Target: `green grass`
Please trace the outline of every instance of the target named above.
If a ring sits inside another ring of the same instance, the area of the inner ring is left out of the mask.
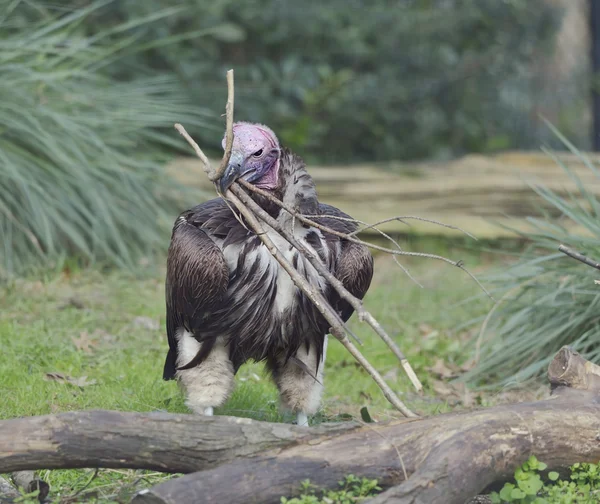
[[[175,382],[162,381],[162,368],[167,346],[164,330],[164,271],[150,268],[141,279],[121,273],[103,273],[93,270],[75,271],[50,277],[43,281],[19,280],[0,290],[0,346],[3,356],[0,362],[0,419],[95,408],[137,411],[187,412],[181,393]],[[455,329],[467,320],[480,316],[490,309],[491,301],[463,302],[478,292],[477,286],[460,270],[440,262],[424,259],[403,261],[425,288],[416,287],[388,258],[378,258],[372,289],[364,302],[401,346],[425,384],[428,391],[423,398],[414,394],[398,363],[381,341],[355,319],[351,321],[352,330],[364,341],[363,352],[407,403],[421,413],[435,413],[450,410],[452,403],[431,393],[433,380],[427,369],[441,356],[449,367],[461,365],[469,356],[461,350],[472,334]],[[401,416],[391,408],[369,376],[357,366],[343,347],[333,339],[329,346],[326,370],[323,410],[312,423],[360,417],[360,408],[366,406],[377,421]],[[236,390],[228,403],[215,413],[272,421],[292,421],[291,417],[280,414],[276,390],[259,363],[243,366],[238,374]],[[133,471],[113,471],[101,470],[85,492],[101,484],[103,498],[149,485],[164,476],[151,475],[136,482],[145,473]],[[90,478],[93,470],[53,471],[44,475],[52,485],[53,495],[69,495],[81,489]],[[477,272],[485,268],[488,259],[473,251],[449,250],[447,245],[414,242],[408,246],[414,250],[436,251],[464,261]],[[80,387],[66,382],[46,379],[46,373],[56,373],[93,383]]]
[[[597,315],[600,304],[600,291],[595,283],[595,271],[557,251],[559,245],[564,244],[596,260],[600,257],[600,200],[560,155],[547,150],[547,154],[564,170],[564,180],[574,182],[577,189],[564,195],[559,194],[545,185],[544,180],[530,180],[531,188],[539,197],[539,201],[553,209],[552,213],[543,212],[541,217],[527,219],[534,229],[523,237],[529,240],[529,246],[510,268],[500,268],[487,278],[499,302],[490,314],[486,330],[482,332],[481,357],[478,366],[465,375],[462,379],[480,387],[524,387],[538,379],[546,370],[551,359],[563,345],[571,345],[587,359],[596,363],[600,357],[600,320]],[[549,124],[551,129],[570,151],[572,156],[600,182],[600,168]]]

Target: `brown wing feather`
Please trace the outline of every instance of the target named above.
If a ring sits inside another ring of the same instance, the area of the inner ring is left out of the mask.
[[[366,246],[346,241],[342,243],[342,251],[336,268],[335,275],[352,295],[362,300],[366,294],[370,286],[373,275],[373,258]],[[354,311],[350,304],[341,299],[337,299],[335,307],[344,322],[348,320]]]
[[[203,230],[187,219],[194,215],[190,212],[185,212],[176,220],[168,253],[166,285],[166,313],[169,350],[165,363],[163,379],[174,379],[177,363],[177,344],[176,331],[182,327],[195,334],[206,318],[222,299],[227,289],[229,278],[229,270],[222,252]],[[208,353],[212,345],[209,343],[202,346],[201,353]]]

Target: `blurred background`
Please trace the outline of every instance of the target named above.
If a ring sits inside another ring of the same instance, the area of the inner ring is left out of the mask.
[[[595,1],[577,0],[305,0],[183,0],[176,4],[163,0],[0,0],[0,342],[15,358],[0,364],[0,372],[29,382],[32,389],[57,385],[35,382],[35,371],[50,372],[61,363],[66,373],[94,376],[98,383],[117,372],[107,355],[123,344],[123,367],[136,355],[145,381],[129,384],[134,402],[112,404],[103,392],[79,397],[73,404],[133,408],[184,408],[173,388],[159,380],[165,346],[163,307],[164,262],[172,224],[180,212],[215,195],[199,164],[172,124],[181,122],[212,158],[220,158],[226,96],[225,72],[235,69],[235,119],[264,123],[309,164],[322,199],[369,223],[398,214],[434,219],[465,228],[480,239],[472,241],[459,230],[419,221],[383,225],[407,250],[431,252],[465,260],[495,297],[491,301],[464,273],[439,261],[405,260],[420,284],[414,284],[384,256],[377,256],[379,273],[370,294],[379,316],[390,325],[434,396],[465,405],[474,403],[463,394],[465,381],[474,390],[503,390],[538,380],[556,349],[569,342],[591,359],[600,356],[597,288],[587,267],[555,252],[561,242],[600,259],[600,178],[597,166],[600,112],[594,69],[600,68],[600,9]],[[330,407],[365,401],[385,407],[367,380],[363,395],[330,390]],[[23,405],[17,401],[3,415],[23,415]],[[393,360],[380,363],[393,372]],[[58,407],[65,407],[58,385]]]
[[[466,229],[479,239],[474,241],[455,228],[414,220],[383,225],[404,250],[432,253],[463,261],[494,296],[491,300],[467,274],[437,259],[400,258],[416,282],[407,277],[385,253],[376,256],[376,274],[366,303],[407,354],[426,388],[426,397],[415,396],[385,347],[355,320],[352,327],[365,342],[364,352],[411,406],[424,414],[530,398],[547,388],[542,377],[550,359],[563,344],[571,344],[591,360],[600,359],[600,297],[593,270],[556,252],[560,242],[600,260],[600,157],[600,111],[595,74],[600,68],[600,4],[594,0],[180,0],[0,0],[0,348],[0,418],[87,408],[187,411],[175,384],[160,380],[167,342],[164,331],[164,265],[172,224],[180,212],[215,195],[198,162],[172,125],[180,121],[213,159],[221,157],[227,69],[235,69],[235,119],[266,123],[290,149],[307,160],[321,199],[368,223],[399,214],[439,220]],[[355,415],[362,404],[381,419],[394,414],[370,379],[355,368],[339,345],[330,345],[324,408],[318,421]],[[241,369],[236,394],[220,413],[280,421],[276,392],[258,365]],[[90,475],[68,470],[45,475],[65,495],[79,492]],[[112,498],[139,478],[106,475],[103,484]],[[382,244],[381,236],[372,232],[364,238]]]

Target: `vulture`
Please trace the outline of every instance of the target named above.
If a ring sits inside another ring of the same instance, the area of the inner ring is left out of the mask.
[[[298,425],[308,425],[308,416],[316,413],[320,405],[329,326],[324,318],[291,279],[254,232],[246,228],[241,217],[234,215],[230,203],[218,197],[180,213],[174,224],[167,259],[166,290],[166,327],[169,347],[162,376],[166,380],[176,379],[184,389],[187,406],[195,413],[212,416],[214,408],[224,404],[233,390],[235,374],[247,360],[264,361],[277,387],[283,409],[295,413]],[[319,215],[314,220],[339,232],[348,233],[358,228],[348,215],[336,208],[318,201],[315,185],[301,158],[282,146],[271,129],[261,124],[238,122],[233,125],[234,138],[230,161],[219,183],[223,196],[234,181],[240,178],[268,192],[305,215]],[[366,247],[303,224],[264,196],[248,191],[257,204],[289,230],[292,226],[296,238],[315,252],[328,269],[355,297],[363,299],[370,285],[373,273],[373,258]],[[321,292],[345,322],[354,311],[303,256],[272,228],[263,223],[270,238],[301,275]]]

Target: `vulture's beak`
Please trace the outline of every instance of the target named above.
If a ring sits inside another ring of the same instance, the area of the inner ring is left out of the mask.
[[[234,181],[238,179],[243,174],[244,156],[240,152],[232,151],[228,165],[219,181],[218,181],[221,194],[224,195]]]

